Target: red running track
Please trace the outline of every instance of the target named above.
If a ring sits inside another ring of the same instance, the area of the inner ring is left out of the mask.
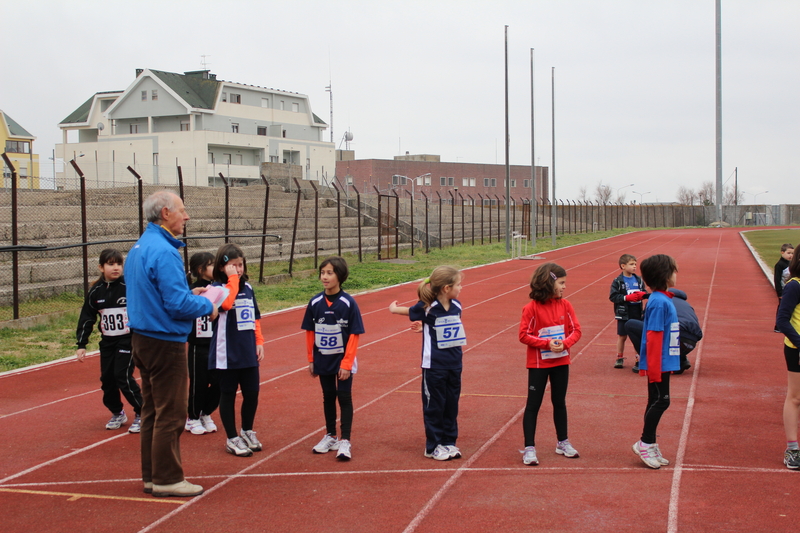
[[[83,364],[71,361],[0,375],[0,502],[3,532],[124,531],[161,532],[252,530],[290,532],[345,531],[354,532],[681,531],[795,531],[797,521],[796,474],[782,466],[783,436],[781,414],[786,382],[780,335],[772,332],[775,308],[773,291],[735,228],[638,232],[546,253],[546,258],[568,269],[567,293],[582,323],[584,337],[575,347],[568,397],[571,441],[580,452],[579,460],[556,455],[550,402],[543,403],[537,437],[540,466],[523,466],[521,417],[526,395],[525,352],[516,335],[531,272],[542,261],[514,260],[467,270],[461,297],[469,345],[465,348],[459,446],[464,457],[441,463],[423,457],[424,437],[420,403],[419,336],[407,331],[408,321],[385,310],[390,301],[415,302],[415,283],[357,295],[367,332],[362,338],[354,392],[353,460],[346,464],[309,450],[324,433],[320,385],[307,375],[300,308],[265,316],[266,354],[256,426],[266,450],[246,459],[224,453],[224,435],[182,436],[182,453],[188,479],[206,486],[205,495],[191,499],[153,498],[141,493],[137,436],[102,429],[107,418],[98,387],[99,363],[96,357]],[[622,252],[643,258],[654,253],[671,253],[679,263],[678,287],[686,291],[704,327],[705,339],[690,356],[693,369],[672,379],[672,404],[660,423],[658,443],[672,464],[657,471],[646,468],[630,449],[640,435],[646,396],[646,379],[631,373],[632,349],[626,346],[626,369],[613,369],[616,333],[608,290]]]

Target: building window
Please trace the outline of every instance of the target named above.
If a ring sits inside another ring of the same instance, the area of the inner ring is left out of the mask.
[[[141,99],[142,101],[146,101],[147,99],[147,92],[146,90],[142,90],[141,93]]]
[[[230,96],[230,103],[239,104],[241,104],[241,94],[231,93]]]
[[[490,183],[490,179],[488,178],[484,178],[483,183],[484,181],[484,187],[489,187]]]
[[[222,92],[221,95],[221,101],[223,102],[227,102],[227,92]]]
[[[282,137],[285,138],[286,138],[287,134],[287,131],[286,130],[282,130]]]
[[[208,163],[210,164],[214,164],[215,162],[214,155],[212,152],[208,152]]]
[[[267,127],[263,126],[258,126],[257,129],[257,135],[264,136],[268,135],[267,134]]]
[[[232,132],[235,133],[239,133],[239,124],[237,123],[233,123],[231,124]]]
[[[267,98],[262,98],[261,101],[261,107],[264,108],[269,108],[269,99]]]
[[[285,102],[282,100],[281,100],[279,105],[279,109],[282,110],[286,109],[285,108]]]
[[[425,184],[426,186],[430,186],[432,184],[432,180],[431,176],[427,176],[423,179],[425,179]]]
[[[495,178],[491,178],[491,187],[496,187],[496,180]]]
[[[467,187],[469,186],[469,178],[462,178],[462,186]]]
[[[234,154],[234,164],[238,165],[242,165],[243,163],[243,155],[241,154]]]
[[[151,100],[156,101],[154,100],[158,100],[158,90],[155,89],[151,91]]]
[[[135,134],[139,132],[139,125],[137,124],[130,124],[130,132],[131,134]]]
[[[523,181],[523,186],[524,188],[528,188],[530,184],[530,180],[526,179],[524,180]]]
[[[159,162],[159,154],[157,153],[153,153],[153,164],[156,168],[158,166]]]
[[[30,154],[30,142],[24,141],[8,141],[7,139],[5,152],[9,153]]]
[[[292,103],[292,111],[296,113],[300,112],[299,111],[299,103]]]
[[[190,122],[188,121],[181,121],[180,126],[180,131],[190,131]]]
[[[223,161],[222,163],[226,165],[230,165],[231,163],[231,154],[229,154],[223,153]]]
[[[310,158],[307,158],[306,161],[306,171],[309,172],[310,172]]]
[[[394,185],[405,186],[407,183],[407,177],[405,176],[397,175],[393,175],[392,178],[392,184]]]
[[[447,182],[447,178],[445,177],[440,177],[440,186],[446,186]]]
[[[471,187],[475,187],[476,185],[476,178],[470,178],[470,185]]]
[[[270,156],[269,157],[269,162],[272,163],[279,163],[279,157],[276,155],[272,155]]]

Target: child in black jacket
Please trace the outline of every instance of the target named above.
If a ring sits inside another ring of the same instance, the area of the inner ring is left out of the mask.
[[[613,302],[615,317],[617,321],[617,350],[614,368],[623,368],[625,341],[627,337],[625,330],[625,323],[629,320],[640,320],[642,316],[642,299],[645,294],[643,280],[635,274],[637,262],[635,256],[628,254],[623,254],[619,259],[619,266],[622,271],[612,282],[610,291],[609,300]],[[633,372],[638,373],[638,356],[637,361],[634,365]]]
[[[137,434],[140,430],[140,415],[142,404],[141,390],[133,375],[134,365],[131,353],[131,333],[128,325],[126,291],[123,275],[123,258],[120,251],[113,249],[105,249],[100,254],[99,263],[100,277],[91,287],[86,297],[80,316],[76,333],[77,341],[76,359],[80,362],[84,362],[87,343],[99,315],[100,319],[99,329],[101,334],[100,344],[101,384],[104,405],[111,411],[112,416],[105,427],[110,430],[118,429],[127,421],[120,395],[120,391],[134,409],[135,418],[128,431]]]

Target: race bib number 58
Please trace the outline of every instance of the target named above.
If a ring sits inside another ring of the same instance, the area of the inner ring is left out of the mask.
[[[341,327],[337,324],[330,325],[326,324],[315,324],[315,344],[321,354],[326,355],[331,355],[344,353],[343,336],[341,331]]]

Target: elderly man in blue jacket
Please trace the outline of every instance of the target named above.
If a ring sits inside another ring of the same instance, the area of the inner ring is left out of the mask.
[[[188,405],[188,367],[185,343],[196,318],[208,315],[215,319],[217,312],[211,301],[199,294],[206,289],[191,291],[187,283],[179,250],[186,244],[175,238],[183,232],[185,223],[189,218],[181,198],[169,191],[163,190],[150,195],[143,203],[143,213],[148,222],[146,230],[128,254],[124,270],[127,288],[127,302],[130,326],[132,330],[132,356],[141,374],[143,399],[141,437],[142,476],[144,483],[144,492],[159,496],[195,496],[203,493],[203,488],[185,480],[181,460],[179,439],[184,427]]]

